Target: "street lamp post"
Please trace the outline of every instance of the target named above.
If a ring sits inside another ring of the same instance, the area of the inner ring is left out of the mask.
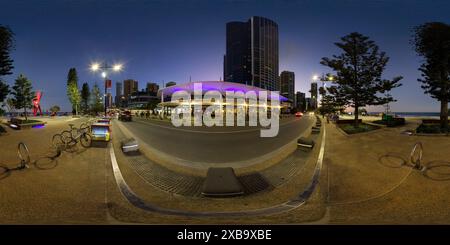
[[[122,70],[123,66],[122,64],[115,64],[112,66],[105,62],[101,64],[97,63],[95,63],[91,64],[91,71],[95,72],[100,71],[101,73],[101,75],[104,80],[104,98],[105,96],[104,103],[104,111],[106,117],[107,111],[107,87],[108,89],[107,79],[108,71],[111,70],[114,72],[119,72]]]
[[[323,75],[322,73],[322,75],[319,79],[319,76],[315,75],[313,77],[313,81],[316,81],[320,79],[320,80],[322,83],[322,90],[325,91],[326,83],[327,82],[333,82],[334,78],[331,74]],[[325,95],[320,94],[321,96],[321,104],[323,100],[323,96]]]
[[[312,90],[312,85],[311,88],[311,101],[314,101],[314,106],[311,108],[317,109],[318,107],[318,98],[315,96],[317,96],[317,92]],[[313,78],[312,76],[313,83],[316,83],[316,86],[317,86],[317,79],[318,81],[319,77],[318,75],[313,75]],[[317,89],[317,87],[316,88],[317,91]]]

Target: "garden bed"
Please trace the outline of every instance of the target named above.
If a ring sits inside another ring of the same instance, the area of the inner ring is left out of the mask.
[[[445,130],[441,129],[440,124],[425,124],[423,123],[419,125],[420,126],[416,129],[416,133],[425,134],[441,134],[450,133],[450,123],[449,125],[447,129],[448,130]]]
[[[31,124],[40,123],[44,123],[43,121],[37,120],[30,119],[26,120],[22,120],[19,124]]]
[[[377,124],[384,125],[388,127],[392,127],[401,126],[405,125],[405,119],[403,118],[394,118],[391,120],[380,120],[372,121],[372,123]]]
[[[10,127],[17,129],[27,128],[44,126],[47,122],[39,120],[31,119],[26,120],[17,118],[11,118],[11,119],[9,122]],[[15,125],[16,126],[11,126],[11,125]]]
[[[338,127],[342,130],[347,134],[353,134],[369,132],[375,130],[380,129],[380,127],[378,126],[368,124],[364,123],[362,123],[357,126],[356,128],[354,124],[338,124]]]
[[[353,119],[340,119],[336,121],[336,124],[349,124],[354,123],[355,120]],[[358,121],[361,125],[362,122],[362,119],[358,119]]]

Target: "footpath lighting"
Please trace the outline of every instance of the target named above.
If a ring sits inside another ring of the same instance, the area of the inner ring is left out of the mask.
[[[319,76],[317,75],[313,75],[312,79],[313,81],[317,81],[319,78]]]
[[[124,65],[120,64],[116,64],[113,66],[113,70],[117,72],[122,70],[122,66]]]
[[[100,63],[93,63],[92,65],[91,63],[91,68],[90,69],[95,72],[95,71],[99,70],[100,65],[98,64]]]
[[[114,72],[118,72],[122,71],[123,67],[123,64],[117,63],[111,66],[109,65],[105,62],[101,64],[97,62],[95,62],[90,65],[90,70],[93,72],[100,72],[102,78],[104,79],[105,91],[104,98],[105,96],[104,103],[104,112],[106,117],[107,111],[107,95],[106,97],[107,92],[107,88],[111,88],[111,83],[112,82],[107,79],[108,75],[108,71],[111,70]]]

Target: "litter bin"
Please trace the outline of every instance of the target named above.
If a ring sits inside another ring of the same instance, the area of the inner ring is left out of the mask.
[[[122,141],[121,142],[121,146],[122,150],[124,153],[131,152],[135,152],[139,150],[139,146],[137,140],[136,140],[133,138],[129,138]]]

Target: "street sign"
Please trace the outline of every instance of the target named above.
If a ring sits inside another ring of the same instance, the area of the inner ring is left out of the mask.
[[[112,81],[110,80],[105,80],[105,87],[107,88],[111,88],[112,86]]]

